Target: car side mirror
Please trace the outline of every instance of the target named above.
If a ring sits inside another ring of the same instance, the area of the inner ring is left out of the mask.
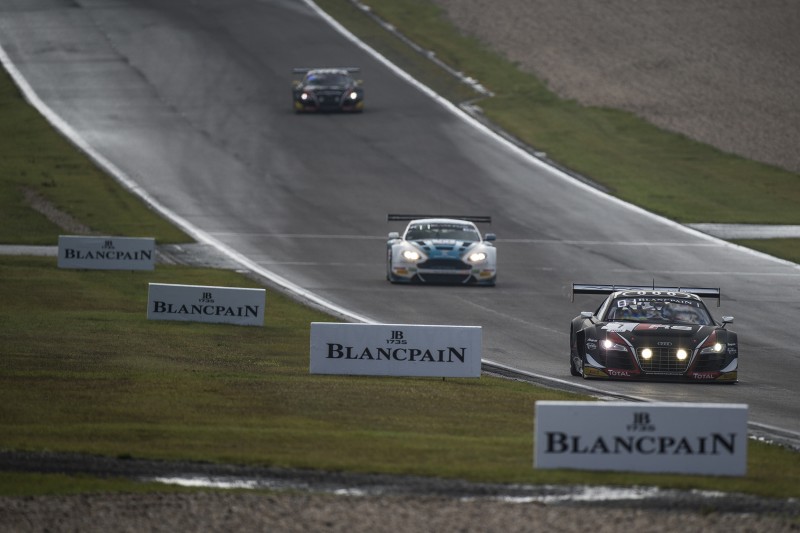
[[[588,319],[592,318],[594,315],[594,313],[589,311],[584,311],[580,313],[581,318],[582,317]]]
[[[723,316],[722,319],[723,324],[733,323],[734,321],[734,317],[732,316]]]
[[[496,234],[492,233],[486,233],[484,239],[485,241],[490,242],[496,241]]]
[[[388,238],[391,239],[399,239],[399,233],[397,232],[391,232],[388,234]]]

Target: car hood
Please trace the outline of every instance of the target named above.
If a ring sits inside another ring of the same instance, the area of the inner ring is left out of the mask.
[[[600,326],[600,330],[604,332],[612,332],[616,333],[633,344],[638,340],[649,339],[654,337],[685,338],[692,338],[696,341],[702,340],[712,333],[716,328],[716,326],[688,325],[680,324],[648,323],[626,322],[610,322]]]
[[[612,334],[618,335],[628,344],[636,349],[644,347],[677,348],[683,348],[693,350],[705,345],[710,341],[719,343],[728,346],[728,353],[735,353],[736,337],[734,333],[716,324],[706,326],[656,323],[617,322],[597,324],[595,331],[598,339],[603,339]]]
[[[319,91],[330,90],[343,91],[349,88],[345,85],[307,85],[303,87],[303,90],[310,91]]]

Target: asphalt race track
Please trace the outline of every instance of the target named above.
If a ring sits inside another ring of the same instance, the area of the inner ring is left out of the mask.
[[[342,35],[304,2],[293,0],[0,0],[0,45],[15,69],[63,126],[175,216],[279,276],[367,320],[390,323],[482,325],[485,359],[580,385],[582,380],[568,375],[568,321],[582,310],[594,310],[600,299],[586,297],[570,302],[571,283],[624,283],[721,287],[723,300],[715,315],[733,315],[740,342],[740,382],[735,385],[712,385],[594,382],[588,384],[612,393],[655,400],[749,404],[751,422],[781,428],[800,438],[800,395],[796,394],[800,367],[800,345],[796,332],[800,308],[800,267],[732,246],[623,204],[545,166],[480,128],[459,112],[442,103]],[[385,237],[403,224],[386,222],[389,213],[491,215],[497,237],[499,274],[496,288],[397,286],[385,281]],[[366,92],[366,111],[359,115],[294,115],[289,102],[293,66],[360,66]]]

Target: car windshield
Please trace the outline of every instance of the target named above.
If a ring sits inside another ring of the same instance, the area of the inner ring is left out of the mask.
[[[350,76],[340,73],[310,73],[306,76],[305,83],[306,85],[325,86],[335,86],[348,85],[352,82]]]
[[[423,223],[410,224],[405,235],[406,240],[446,239],[449,240],[472,241],[480,241],[480,234],[473,226],[465,224],[424,223]]]
[[[698,325],[711,325],[713,322],[707,310],[701,301],[687,299],[650,297],[637,297],[633,298],[619,298],[613,301],[607,310],[606,321],[627,321],[668,323]]]

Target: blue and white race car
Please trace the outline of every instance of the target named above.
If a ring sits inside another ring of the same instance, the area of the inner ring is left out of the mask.
[[[440,217],[424,215],[409,215],[389,214],[388,221],[409,221],[404,233],[392,232],[388,233],[386,277],[391,283],[403,283],[472,284],[494,286],[497,278],[496,261],[497,251],[493,244],[496,239],[495,233],[487,233],[483,239],[475,223],[491,223],[491,217]]]

